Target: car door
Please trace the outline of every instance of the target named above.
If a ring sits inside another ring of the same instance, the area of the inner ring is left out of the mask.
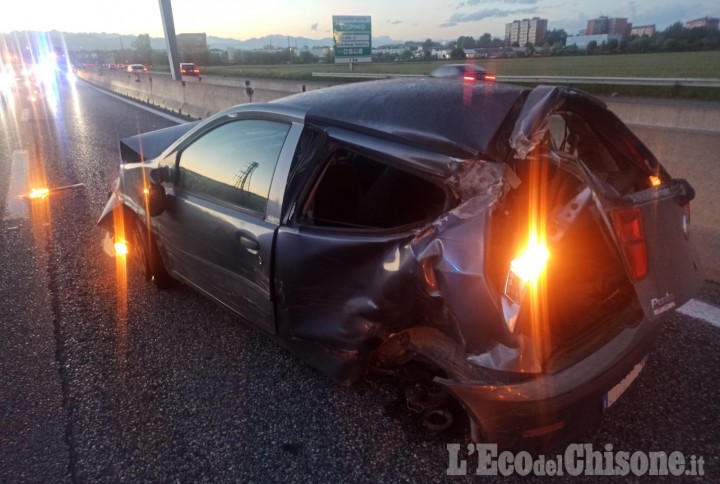
[[[644,243],[647,261],[644,277],[637,277],[634,282],[643,310],[648,318],[655,319],[667,311],[677,308],[686,302],[698,291],[703,278],[702,266],[693,242],[693,234],[690,228],[690,210],[691,188],[682,180],[669,180],[659,187],[645,190],[632,197],[632,210],[625,207],[608,207],[631,274],[639,270],[639,275],[642,276],[643,267],[636,268],[635,246]],[[624,230],[621,225],[640,226],[637,241],[634,233],[629,240],[623,237]]]
[[[213,299],[237,312],[248,321],[268,332],[274,333],[275,329],[271,291],[271,259],[274,235],[278,225],[279,209],[277,194],[282,188],[300,128],[289,121],[232,115],[218,121],[182,147],[176,155],[176,177],[174,186],[167,188],[167,209],[157,220],[156,229],[167,257],[169,269],[178,277]]]
[[[686,181],[672,178],[652,154],[618,118],[600,103],[577,92],[542,86],[530,93],[517,121],[511,142],[517,154],[522,158],[530,151],[543,143],[547,131],[555,138],[561,138],[556,144],[561,151],[567,151],[573,145],[572,156],[581,160],[587,181],[593,188],[593,201],[604,215],[604,220],[623,260],[645,314],[650,319],[655,319],[667,311],[679,307],[697,291],[702,281],[702,267],[695,248],[690,223],[690,202],[694,196],[694,191]],[[558,111],[579,121],[575,125],[585,127],[577,132],[562,120],[559,129],[553,127],[553,121],[558,119]]]
[[[646,167],[650,170],[645,188],[624,195],[621,201],[601,196],[597,198],[605,211],[608,222],[614,229],[614,234],[646,317],[656,319],[664,313],[682,305],[698,291],[703,279],[703,270],[694,243],[690,222],[690,203],[694,196],[694,191],[687,181],[672,178],[642,143],[623,125],[616,123],[609,112],[592,116],[591,124],[599,139],[603,141],[609,152],[615,144],[624,147],[623,151],[633,158],[636,165]]]
[[[417,264],[408,244],[421,228],[447,208],[448,196],[437,177],[425,176],[388,158],[388,149],[378,149],[375,153],[357,149],[364,141],[345,141],[336,131],[334,136],[319,136],[308,151],[310,157],[316,157],[314,164],[305,157],[300,161],[294,175],[308,166],[313,166],[288,223],[278,229],[275,252],[278,335],[280,340],[316,367],[342,381],[353,381],[358,375],[353,372],[364,368],[364,359],[373,343],[383,339],[391,329],[411,321],[409,309],[418,302],[414,271],[407,267]],[[404,147],[396,151],[411,161],[415,153]],[[292,193],[299,176],[292,176],[288,191]]]

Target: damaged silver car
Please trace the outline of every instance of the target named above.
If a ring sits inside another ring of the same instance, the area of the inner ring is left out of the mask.
[[[108,230],[107,245],[136,256],[147,280],[161,287],[175,280],[191,286],[273,337],[309,364],[346,385],[374,370],[395,375],[405,385],[409,408],[422,413],[429,428],[440,429],[450,424],[453,404],[468,414],[472,438],[511,447],[563,441],[602,415],[637,376],[667,313],[687,301],[699,287],[703,274],[693,246],[689,211],[694,192],[686,181],[672,178],[643,144],[598,100],[574,89],[541,86],[534,89],[430,78],[359,83],[300,94],[269,103],[239,105],[202,121],[123,139],[120,176],[98,224]]]

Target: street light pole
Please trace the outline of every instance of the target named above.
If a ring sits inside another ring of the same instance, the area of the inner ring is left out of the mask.
[[[181,74],[179,66],[179,58],[171,4],[171,0],[159,0],[159,3],[167,47],[171,76],[173,80],[181,80]]]

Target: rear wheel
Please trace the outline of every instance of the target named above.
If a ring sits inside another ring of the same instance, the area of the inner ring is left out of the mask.
[[[146,281],[150,282],[160,289],[166,289],[172,285],[172,280],[166,270],[163,263],[156,243],[149,229],[139,217],[135,217],[135,239],[137,248],[136,253],[139,266]]]

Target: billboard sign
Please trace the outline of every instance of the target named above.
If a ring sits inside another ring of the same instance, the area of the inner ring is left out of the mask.
[[[333,16],[333,33],[335,53],[335,63],[346,63],[371,62],[371,16]]]

